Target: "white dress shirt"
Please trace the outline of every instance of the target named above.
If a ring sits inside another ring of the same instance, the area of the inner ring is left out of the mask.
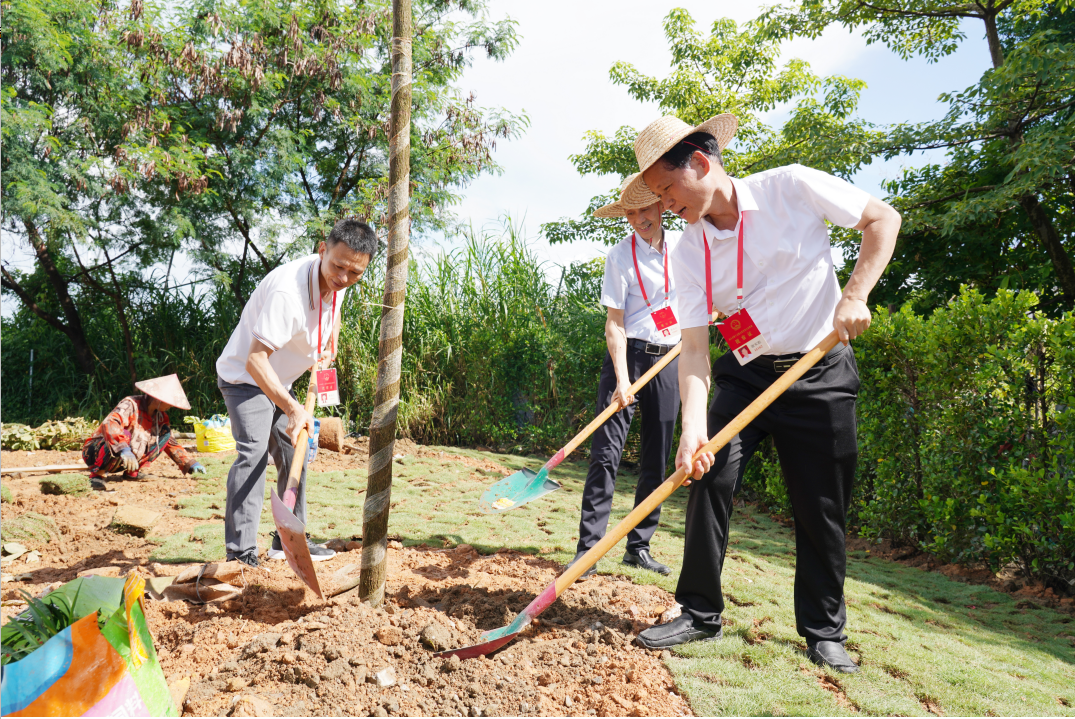
[[[229,383],[257,384],[245,368],[252,340],[256,338],[273,351],[267,360],[286,389],[314,364],[320,322],[322,349],[329,349],[334,325],[333,300],[323,301],[319,296],[319,279],[320,257],[316,255],[301,258],[282,265],[271,271],[259,284],[244,307],[240,320],[216,364],[218,376]],[[340,314],[347,289],[336,293],[335,316]]]
[[[778,355],[809,351],[831,331],[834,311],[841,294],[832,259],[827,221],[846,228],[857,225],[871,195],[838,178],[817,170],[795,164],[731,180],[736,191],[740,223],[744,223],[744,306],[771,348],[767,354]],[[681,328],[707,326],[703,229],[710,248],[713,308],[729,316],[736,310],[736,267],[738,227],[723,232],[704,219],[687,227],[672,258],[678,283]]]
[[[601,304],[610,308],[624,310],[624,325],[627,337],[665,345],[679,344],[680,334],[678,327],[665,336],[657,328],[649,314],[669,305],[678,320],[679,312],[673,266],[674,251],[679,242],[680,233],[665,230],[662,252],[651,247],[641,236],[636,236],[635,245],[638,266],[651,307],[647,306],[640,287],[632,256],[632,233],[615,245],[607,254],[601,300]],[[665,296],[665,253],[669,253],[668,270],[669,292]]]

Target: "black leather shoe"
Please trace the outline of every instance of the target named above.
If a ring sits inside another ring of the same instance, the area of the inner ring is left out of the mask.
[[[816,665],[829,667],[839,672],[846,673],[855,673],[859,671],[858,667],[849,656],[841,643],[830,641],[819,641],[808,646],[806,656]]]
[[[639,633],[635,640],[640,646],[651,649],[662,649],[693,641],[707,641],[718,640],[722,638],[722,631],[696,627],[692,616],[685,613],[670,622],[649,628]]]
[[[597,563],[586,570],[578,579],[584,579],[595,574],[596,572]],[[586,554],[586,550],[582,551],[579,551],[565,569],[565,571],[575,564],[577,562]]]
[[[641,549],[637,554],[633,554],[628,550],[623,557],[622,563],[629,566],[633,566],[663,575],[670,575],[671,569],[667,566],[654,560],[647,549]]]

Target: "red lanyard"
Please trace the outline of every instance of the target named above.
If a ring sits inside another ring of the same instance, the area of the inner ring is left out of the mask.
[[[743,257],[744,217],[741,211],[740,216],[737,249],[737,311],[742,309],[743,295]],[[702,229],[704,248],[707,307],[711,319],[713,314],[711,268],[711,259],[709,247],[703,225]]]
[[[322,350],[322,297],[320,294],[319,297],[318,337],[318,347],[316,361],[320,361]],[[334,321],[334,317],[336,302],[336,291],[333,293],[332,314],[330,317],[330,343],[332,343],[331,333]],[[334,344],[330,345],[334,348]]]
[[[641,292],[648,308],[651,307],[644,285],[644,281],[640,272],[635,249],[635,243],[636,233],[632,233],[632,256],[636,273],[640,286]],[[667,247],[663,253],[664,269],[664,292],[666,302],[669,292],[668,259]],[[707,248],[707,259],[708,257],[708,246]]]

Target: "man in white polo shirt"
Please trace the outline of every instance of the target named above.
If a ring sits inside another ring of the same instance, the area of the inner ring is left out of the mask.
[[[379,245],[375,233],[367,224],[349,219],[339,221],[315,254],[289,262],[271,271],[260,283],[244,307],[241,318],[217,363],[218,383],[228,410],[238,455],[228,474],[225,516],[225,541],[228,560],[237,559],[252,566],[258,566],[257,533],[264,496],[264,486],[268,455],[272,455],[278,476],[278,493],[284,493],[299,433],[304,426],[313,434],[313,419],[298,401],[291,384],[314,365],[315,358],[334,359],[340,327],[340,317],[346,289],[360,280]],[[305,523],[305,451],[300,452],[303,467],[294,514]],[[334,556],[334,552],[308,540],[312,559],[319,561]],[[285,557],[276,534],[267,556],[274,558]]]
[[[687,466],[705,442],[767,388],[798,359],[835,328],[842,342],[802,377],[719,453],[703,455],[691,468],[693,479],[686,516],[684,561],[675,596],[684,611],[678,620],[640,632],[638,642],[652,649],[721,636],[721,572],[727,545],[733,492],[741,482],[744,466],[763,438],[773,435],[794,512],[797,556],[794,597],[798,633],[806,639],[810,660],[849,673],[858,669],[844,649],[846,614],[843,597],[846,519],[857,458],[855,401],[860,382],[850,342],[870,325],[867,297],[890,259],[900,226],[900,215],[884,202],[827,173],[792,164],[738,179],[726,175],[720,153],[735,133],[737,122],[733,115],[720,115],[693,128],[675,117],[663,117],[641,132],[634,145],[645,184],[662,198],[663,206],[689,223],[672,260],[679,285],[683,348],[679,367],[684,419],[676,466]],[[857,266],[842,291],[835,275],[826,223],[861,230],[863,235]],[[720,332],[735,345],[709,368],[709,308],[729,315]],[[733,330],[754,324],[760,336],[741,346]],[[711,377],[716,389],[707,414],[706,405]]]
[[[574,563],[604,536],[610,515],[617,471],[638,400],[642,413],[640,466],[634,505],[641,503],[663,480],[673,442],[673,436],[680,403],[676,358],[639,391],[637,398],[628,392],[630,386],[679,342],[676,293],[669,258],[679,238],[679,232],[665,232],[661,220],[663,212],[657,197],[643,186],[594,212],[597,217],[625,217],[633,230],[609,251],[606,260],[601,302],[607,309],[605,333],[608,348],[600,376],[596,409],[599,414],[614,402],[622,409],[594,432],[588,473],[583,492],[579,537]],[[659,523],[660,506],[634,528],[628,536],[623,563],[667,576],[671,570],[650,555],[650,540]],[[623,187],[628,187],[635,175],[626,178]],[[584,577],[596,572],[596,565],[585,572]]]

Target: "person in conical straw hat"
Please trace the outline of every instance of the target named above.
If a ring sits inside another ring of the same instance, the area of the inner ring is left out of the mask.
[[[103,476],[123,470],[125,479],[137,479],[142,468],[152,464],[163,450],[185,474],[205,473],[205,468],[193,458],[172,438],[168,410],[172,407],[189,410],[190,406],[177,374],[173,374],[134,383],[143,394],[127,396],[111,411],[95,432],[83,445],[82,456],[91,471],[91,484],[98,489],[104,489]]]
[[[606,260],[601,302],[607,309],[605,336],[608,350],[600,374],[596,410],[599,415],[612,403],[623,408],[593,433],[589,469],[583,492],[577,549],[573,564],[605,535],[610,514],[617,471],[636,407],[642,406],[640,471],[635,496],[636,506],[661,484],[673,444],[673,434],[679,410],[677,359],[673,361],[633,397],[628,388],[679,342],[679,330],[675,321],[678,310],[675,285],[669,258],[679,240],[679,233],[664,230],[659,200],[644,185],[632,184],[633,174],[622,183],[620,199],[593,212],[596,217],[625,217],[631,229],[627,236],[609,250]],[[630,533],[622,563],[661,574],[669,574],[671,570],[651,556],[650,541],[659,523],[659,506]],[[597,570],[593,566],[583,577]]]
[[[694,640],[720,639],[723,602],[721,578],[734,492],[741,484],[745,465],[765,436],[773,436],[796,520],[795,608],[798,633],[805,638],[810,660],[847,673],[858,669],[844,648],[846,617],[843,592],[846,561],[845,527],[857,457],[855,405],[859,379],[853,351],[847,346],[871,324],[867,298],[891,257],[902,219],[892,207],[838,177],[800,165],[783,166],[740,178],[730,177],[724,169],[722,153],[735,134],[737,119],[724,113],[695,126],[671,116],[658,119],[639,133],[634,146],[640,172],[634,186],[645,185],[661,198],[662,206],[688,223],[672,259],[678,289],[683,348],[679,363],[683,429],[676,459],[677,467],[687,466],[693,479],[687,511],[684,558],[675,596],[683,614],[673,621],[641,632],[636,641],[649,648],[664,648]],[[693,454],[803,355],[835,329],[841,342],[717,455],[705,454],[691,465]],[[842,290],[835,274],[826,222],[863,232],[856,268]],[[730,347],[710,368],[709,326],[712,308],[729,316],[718,328]],[[707,411],[706,405],[711,383],[716,387]]]

